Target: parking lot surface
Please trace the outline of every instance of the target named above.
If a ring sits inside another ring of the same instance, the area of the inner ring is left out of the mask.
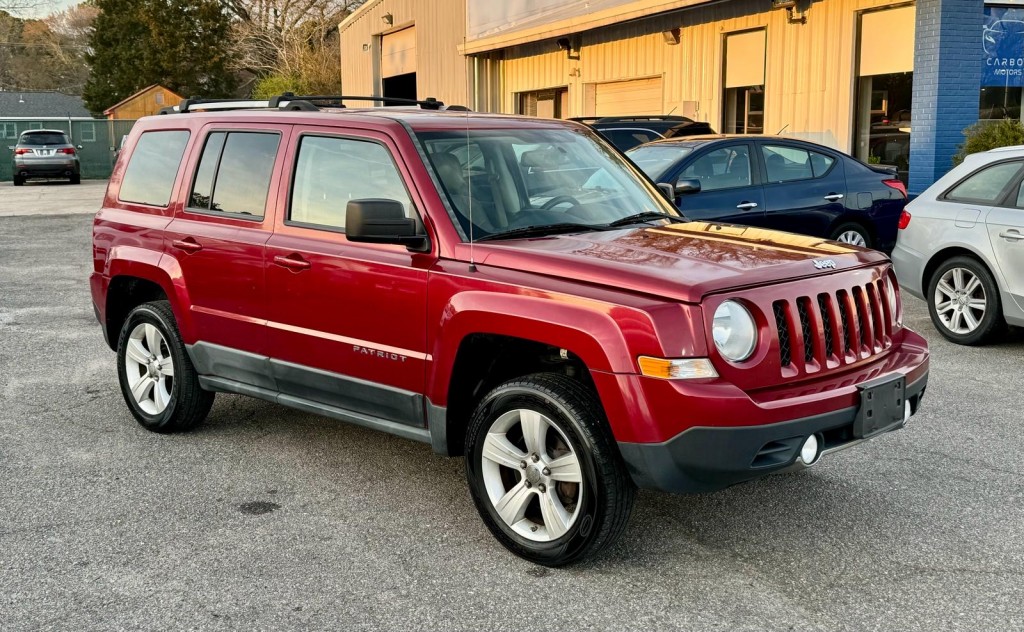
[[[210,629],[479,630],[849,630],[853,631],[1024,630],[1024,335],[1017,331],[998,346],[957,348],[934,333],[923,304],[907,296],[907,322],[932,342],[932,371],[922,411],[908,428],[828,458],[804,473],[781,475],[714,494],[687,497],[641,492],[628,530],[614,548],[594,561],[559,570],[536,567],[510,555],[493,539],[473,509],[460,461],[434,456],[427,446],[240,396],[219,395],[207,423],[189,434],[163,436],[147,432],[132,419],[117,388],[114,354],[105,345],[89,304],[90,216],[0,217],[0,630]],[[12,189],[0,184],[3,204]]]
[[[57,215],[84,213],[93,214],[100,208],[107,184],[107,180],[83,180],[78,186],[64,182],[52,181],[29,181],[17,188],[10,182],[0,182],[0,218],[27,215]]]

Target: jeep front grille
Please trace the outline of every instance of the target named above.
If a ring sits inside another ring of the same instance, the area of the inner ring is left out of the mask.
[[[779,344],[779,362],[785,374],[811,373],[852,363],[877,355],[892,346],[893,317],[886,299],[885,280],[879,279],[865,284],[810,296],[800,296],[790,299],[774,301],[772,305]]]

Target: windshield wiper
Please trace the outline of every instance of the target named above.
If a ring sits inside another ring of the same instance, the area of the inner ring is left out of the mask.
[[[613,228],[660,219],[664,219],[672,222],[685,223],[690,221],[682,217],[674,216],[659,212],[651,211],[646,211],[624,217],[604,225],[608,228]]]
[[[542,236],[564,233],[602,230],[604,226],[598,226],[575,223],[555,223],[557,224],[534,225],[511,229],[503,232],[493,233],[476,239],[475,241],[480,242],[489,240],[508,239],[512,238]]]

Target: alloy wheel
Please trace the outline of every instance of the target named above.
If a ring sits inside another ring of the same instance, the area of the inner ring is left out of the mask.
[[[150,415],[158,415],[164,411],[170,403],[174,376],[173,359],[164,336],[157,327],[149,323],[140,323],[132,331],[126,344],[125,357],[125,364],[128,386],[134,400],[141,410]]]
[[[489,500],[500,517],[517,534],[531,541],[544,542],[555,540],[565,535],[575,522],[581,511],[584,489],[580,460],[563,433],[551,419],[538,411],[527,409],[516,409],[504,413],[493,422],[484,442],[481,459],[483,480]]]
[[[980,326],[987,309],[987,299],[983,283],[975,273],[968,269],[960,267],[954,267],[943,273],[936,286],[933,299],[937,315],[944,326],[953,333],[963,335],[972,333]]]
[[[836,241],[852,245],[863,247],[867,247],[867,242],[863,234],[855,230],[848,230],[843,232],[837,237]]]

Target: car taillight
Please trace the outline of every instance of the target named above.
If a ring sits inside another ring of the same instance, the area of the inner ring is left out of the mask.
[[[881,182],[891,188],[895,189],[900,192],[904,199],[908,199],[908,194],[906,188],[904,184],[901,180],[897,179],[888,179]]]
[[[75,155],[75,149],[69,147],[67,148],[61,148],[59,151],[60,153],[70,155]]]
[[[912,217],[910,213],[904,209],[901,213],[898,222],[898,229],[902,230],[907,228],[910,222]]]
[[[14,151],[15,155],[23,155],[28,154],[33,150],[23,148],[19,148]]]

